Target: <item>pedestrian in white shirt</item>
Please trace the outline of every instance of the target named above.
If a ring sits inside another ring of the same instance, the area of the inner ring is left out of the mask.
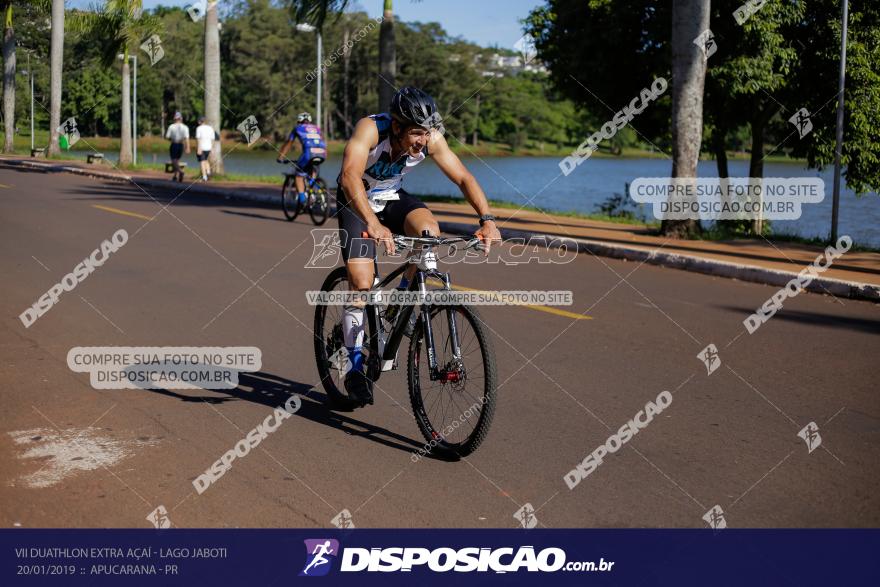
[[[199,118],[199,125],[196,130],[195,136],[197,143],[197,158],[200,164],[203,181],[207,181],[211,173],[209,158],[215,138],[215,130],[206,122],[206,117],[203,116]]]
[[[173,180],[182,182],[184,178],[184,174],[180,166],[180,160],[184,150],[188,155],[190,152],[190,140],[189,128],[182,121],[182,116],[180,112],[176,112],[174,116],[174,123],[169,126],[166,132],[166,138],[171,141],[170,150],[170,155],[173,171]]]

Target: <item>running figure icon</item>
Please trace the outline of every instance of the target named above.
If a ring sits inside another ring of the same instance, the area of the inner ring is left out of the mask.
[[[337,554],[334,548],[331,547],[331,541],[329,539],[321,543],[315,544],[314,548],[311,553],[312,557],[311,561],[306,566],[302,571],[302,575],[308,575],[310,569],[313,569],[322,565],[329,563],[330,561],[325,555],[335,556]],[[326,574],[326,570],[322,569],[323,572],[318,574]]]

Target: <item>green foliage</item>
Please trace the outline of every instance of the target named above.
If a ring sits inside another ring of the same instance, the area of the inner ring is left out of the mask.
[[[614,194],[595,206],[596,212],[604,216],[632,220],[637,220],[637,214],[633,202],[627,194],[615,193]]]
[[[160,20],[153,15],[143,11],[141,0],[105,0],[103,6],[93,5],[89,11],[72,11],[66,18],[66,26],[71,31],[82,34],[98,47],[102,65],[108,67],[116,63],[118,54],[130,55],[148,37],[160,29]]]
[[[550,68],[552,82],[561,94],[587,110],[578,144],[626,105],[658,76],[670,77],[671,0],[548,0],[545,5],[534,9],[525,21],[526,30],[534,40],[538,55]],[[664,135],[668,134],[670,111],[670,98],[665,96],[645,110],[631,124],[652,141],[665,147]]]
[[[397,85],[418,85],[433,95],[440,107],[451,145],[468,150],[475,131],[479,140],[538,150],[580,143],[586,115],[560,93],[549,87],[546,74],[503,72],[503,77],[493,77],[500,71],[490,66],[490,57],[505,50],[484,48],[448,35],[438,23],[395,23],[397,59]],[[116,136],[120,133],[120,61],[114,58],[124,45],[138,54],[138,133],[160,135],[175,111],[180,111],[192,127],[203,112],[203,61],[204,21],[193,22],[182,8],[160,7],[142,17],[153,19],[166,55],[152,67],[140,47],[144,30],[113,31],[136,12],[123,10],[135,2],[107,2],[108,12],[67,11],[70,32],[65,38],[62,117],[74,116],[83,133]],[[269,0],[238,0],[222,4],[221,55],[221,127],[232,130],[250,114],[257,118],[263,136],[276,142],[286,137],[299,111],[315,112],[316,34],[297,31],[288,3]],[[326,19],[322,28],[325,90],[324,109],[331,114],[325,133],[329,138],[346,138],[359,118],[374,113],[377,100],[379,23],[361,11],[337,13]],[[49,31],[44,17],[29,11],[18,16],[17,32],[23,47],[34,49],[33,68],[36,73],[37,127],[48,125],[48,61]],[[27,122],[29,96],[20,90],[16,97],[20,129]],[[19,68],[23,67],[25,54],[19,53]],[[347,30],[351,48],[344,48]]]
[[[744,0],[713,0],[710,26],[717,44],[717,52],[709,58],[704,96],[705,148],[714,133],[721,133],[723,148],[743,148],[750,142],[742,129],[749,126],[759,145],[752,162],[759,164],[765,158],[764,144],[796,157],[805,157],[812,168],[833,163],[836,97],[840,41],[840,0],[769,0],[741,26],[732,16]],[[525,23],[536,44],[540,58],[550,65],[552,82],[564,96],[605,118],[658,75],[667,76],[670,69],[671,5],[669,0],[550,0],[532,11]],[[876,123],[880,105],[880,2],[852,1],[850,6],[843,161],[848,186],[858,193],[880,189],[880,129]],[[639,115],[632,125],[653,142],[667,145],[670,119],[667,96]],[[787,120],[801,108],[809,109],[814,130],[801,140]],[[602,120],[592,120],[591,130]]]
[[[851,2],[848,29],[845,94],[844,138],[842,160],[847,186],[858,193],[880,191],[880,126],[877,121],[880,110],[880,2]],[[802,139],[789,141],[792,155],[806,157],[811,167],[821,168],[834,162],[840,39],[840,1],[824,0],[811,0],[806,6],[799,67],[803,75],[798,76],[791,88],[791,103],[805,107],[810,111],[814,130]]]
[[[33,72],[35,91],[35,126],[48,123],[49,87],[49,76],[48,57],[49,45],[48,41],[50,32],[48,27],[47,12],[41,7],[39,2],[27,2],[14,6],[14,24],[17,43],[16,116],[16,125],[20,132],[29,133],[30,121],[30,98],[29,77],[22,73],[29,68]]]

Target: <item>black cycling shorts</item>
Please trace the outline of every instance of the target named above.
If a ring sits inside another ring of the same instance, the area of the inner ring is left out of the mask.
[[[351,258],[375,258],[375,240],[361,237],[362,233],[367,231],[367,225],[349,204],[342,187],[337,186],[337,200],[340,237],[343,258],[346,262]],[[404,222],[407,215],[414,210],[428,207],[422,202],[402,189],[398,191],[400,199],[388,201],[382,211],[377,214],[378,220],[394,234],[404,234]]]

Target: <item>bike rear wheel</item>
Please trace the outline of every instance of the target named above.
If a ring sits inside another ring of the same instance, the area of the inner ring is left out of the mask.
[[[288,221],[293,221],[297,216],[301,209],[301,205],[298,200],[298,195],[296,191],[294,176],[288,175],[285,180],[282,190],[282,208],[285,216]]]
[[[312,189],[312,196],[309,211],[312,220],[314,224],[319,226],[325,223],[329,216],[330,201],[329,194],[325,181],[321,178],[316,178],[314,187]]]
[[[427,451],[466,456],[476,450],[486,437],[494,414],[497,380],[495,356],[488,330],[480,316],[469,305],[453,306],[434,306],[417,321],[409,347],[407,367],[410,398],[417,425],[428,443]],[[424,320],[425,315],[430,315],[439,379],[432,380],[429,372]],[[454,316],[461,358],[454,357],[449,314]]]

